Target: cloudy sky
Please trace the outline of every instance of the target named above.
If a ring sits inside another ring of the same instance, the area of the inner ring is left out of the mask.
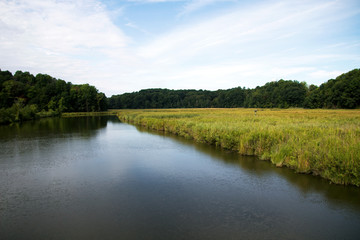
[[[285,79],[296,80],[318,85],[345,72],[360,67],[360,1],[356,0],[204,0],[18,0],[0,0],[0,69],[13,72],[17,70],[28,71],[33,74],[44,73],[76,84],[87,83],[94,85],[108,96],[150,88],[189,89],[225,89],[239,86],[252,88],[274,80]]]

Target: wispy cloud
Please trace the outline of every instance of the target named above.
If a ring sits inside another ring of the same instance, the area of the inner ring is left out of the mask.
[[[317,65],[321,61],[326,62],[330,59],[347,60],[351,59],[355,55],[341,54],[332,54],[328,52],[314,52],[323,43],[317,43],[323,37],[327,38],[326,30],[340,17],[344,18],[354,15],[343,4],[337,1],[324,1],[314,3],[310,2],[273,2],[269,4],[264,3],[244,9],[239,8],[217,17],[186,26],[180,27],[159,37],[149,44],[139,49],[139,55],[146,59],[151,59],[153,63],[157,63],[162,66],[183,66],[180,75],[185,77],[182,82],[198,82],[202,79],[208,79],[206,88],[215,88],[223,85],[224,79],[228,79],[229,85],[253,85],[266,81],[266,74],[270,78],[279,78],[293,77],[302,73],[303,81],[314,80],[315,75],[309,73],[314,70],[311,66]],[[285,67],[289,67],[292,71],[286,71]],[[316,78],[319,82],[326,79]],[[282,73],[278,71],[272,69],[282,69]],[[285,54],[286,49],[293,49]],[[252,66],[247,69],[241,66]],[[218,67],[226,64],[227,67]],[[260,72],[266,72],[263,76]],[[249,84],[249,80],[255,83]]]
[[[194,0],[190,1],[187,1],[183,8],[178,15],[180,17],[186,15],[188,15],[200,9],[212,4],[220,2],[236,2],[236,0]]]
[[[292,9],[289,4],[280,3],[264,5],[259,8],[249,12],[248,9],[239,9],[213,19],[208,19],[204,21],[186,26],[180,27],[169,33],[163,35],[142,49],[145,56],[152,57],[159,56],[163,54],[171,53],[174,57],[187,55],[192,56],[198,54],[202,51],[219,47],[233,52],[234,48],[229,49],[229,45],[233,44],[237,45],[235,49],[241,51],[243,47],[259,47],[259,45],[268,45],[274,43],[273,39],[286,38],[292,37],[316,30],[314,25],[310,23],[326,17],[324,13],[331,10],[331,4],[318,5],[309,9],[306,5],[301,9]],[[331,20],[327,16],[326,20]],[[294,25],[298,26],[295,29]]]
[[[153,35],[150,32],[138,26],[138,25],[126,18],[125,20],[128,22],[124,25],[127,27],[132,28],[136,30],[141,32],[146,35]]]
[[[0,24],[2,35],[0,42],[1,63],[2,67],[15,68],[11,65],[19,65],[25,69],[35,69],[50,73],[56,72],[59,77],[69,70],[63,68],[77,69],[74,73],[86,72],[92,67],[91,65],[108,58],[109,55],[115,51],[120,55],[126,51],[125,49],[129,40],[118,27],[112,23],[104,7],[96,1],[87,1],[83,0],[77,1],[59,1],[51,0],[47,1],[37,0],[28,1],[24,0],[19,0],[15,1],[0,1]]]

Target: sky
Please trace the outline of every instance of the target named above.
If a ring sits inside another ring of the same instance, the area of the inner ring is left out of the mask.
[[[278,79],[295,80],[317,85],[360,66],[360,0],[354,0],[202,0],[16,0],[0,0],[0,68],[14,73],[18,70],[27,71],[35,75],[42,73],[77,84],[89,83],[108,96],[150,88],[187,89],[200,89],[213,90],[240,87],[253,88]]]

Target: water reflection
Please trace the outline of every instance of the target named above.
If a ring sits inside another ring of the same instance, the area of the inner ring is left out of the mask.
[[[52,163],[46,158],[42,157],[43,153],[53,151],[60,155],[61,151],[60,144],[67,145],[71,145],[74,139],[80,138],[84,141],[89,140],[99,134],[101,129],[105,129],[109,119],[116,121],[116,117],[76,117],[72,118],[46,118],[35,121],[29,121],[22,123],[18,123],[8,126],[0,126],[0,140],[2,155],[2,163],[16,159],[24,164],[30,164],[43,160],[43,163]],[[55,157],[58,155],[49,155],[49,158],[53,156]],[[75,152],[73,156],[77,156]]]
[[[22,123],[14,123],[13,125],[7,126],[0,125],[0,139],[7,139],[12,137],[23,138],[31,138],[44,136],[48,136],[53,134],[58,135],[65,134],[80,134],[85,137],[90,137],[94,136],[97,132],[93,130],[95,130],[107,127],[108,118],[104,117],[74,117],[72,118],[46,118],[34,121],[29,121]],[[115,117],[109,117],[109,119],[116,121]]]
[[[317,176],[302,174],[297,174],[294,170],[286,168],[279,168],[267,161],[263,161],[253,156],[242,156],[236,153],[219,148],[221,147],[209,146],[208,144],[196,143],[193,140],[167,133],[159,131],[150,130],[140,126],[136,126],[137,130],[141,132],[160,136],[164,136],[184,145],[192,146],[197,150],[208,155],[217,160],[230,165],[238,167],[250,174],[260,177],[264,177],[275,174],[281,177],[298,189],[304,196],[315,194],[319,194],[326,198],[326,201],[336,207],[343,208],[347,208],[349,207],[355,211],[360,212],[360,188],[353,186],[347,186],[332,184],[328,181]]]

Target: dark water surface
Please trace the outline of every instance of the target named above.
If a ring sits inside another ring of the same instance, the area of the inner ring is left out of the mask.
[[[121,123],[113,117],[47,119],[10,126],[0,126],[0,239],[360,239],[360,188],[331,185],[327,181],[311,176],[295,174],[289,169],[279,169],[266,162],[250,157],[242,157],[234,153],[228,153],[207,145],[195,144],[191,141],[162,134],[144,131],[128,124]]]

